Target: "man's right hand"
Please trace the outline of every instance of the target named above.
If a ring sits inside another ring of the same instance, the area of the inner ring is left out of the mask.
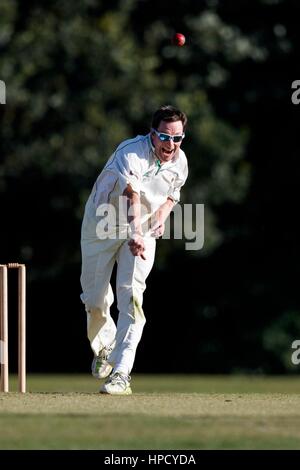
[[[131,253],[135,256],[139,256],[144,260],[146,260],[146,257],[144,256],[145,246],[143,238],[140,234],[134,234],[131,239],[128,243]]]

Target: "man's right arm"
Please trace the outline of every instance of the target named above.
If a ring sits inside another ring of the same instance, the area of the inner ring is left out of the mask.
[[[133,190],[129,183],[123,193],[123,195],[127,197],[128,205],[128,221],[130,225],[131,231],[131,239],[128,243],[132,254],[135,256],[141,256],[142,259],[146,259],[144,255],[145,246],[142,233],[141,220],[141,208],[140,197],[138,193]]]

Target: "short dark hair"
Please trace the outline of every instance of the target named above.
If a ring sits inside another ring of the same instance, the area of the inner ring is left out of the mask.
[[[156,129],[157,130],[159,126],[161,121],[170,122],[174,122],[181,121],[183,126],[183,131],[185,131],[187,124],[187,117],[185,113],[174,107],[170,105],[163,105],[153,114],[152,121],[152,128]]]

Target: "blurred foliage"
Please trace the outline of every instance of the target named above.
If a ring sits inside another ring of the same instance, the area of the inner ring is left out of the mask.
[[[183,147],[189,159],[190,174],[182,195],[182,203],[205,203],[205,246],[200,252],[185,252],[181,240],[162,240],[159,244],[152,285],[159,288],[161,279],[165,280],[165,289],[173,290],[173,266],[184,276],[182,295],[188,299],[188,307],[183,301],[181,309],[188,311],[190,325],[183,339],[192,350],[195,358],[190,370],[227,371],[240,369],[289,370],[287,361],[282,352],[274,347],[270,358],[270,338],[278,334],[269,328],[273,317],[279,319],[287,309],[298,307],[296,291],[283,282],[279,293],[277,276],[291,260],[276,251],[280,241],[272,226],[281,202],[278,189],[288,198],[290,211],[295,200],[292,190],[298,183],[298,173],[293,166],[296,155],[296,139],[292,140],[291,110],[287,107],[290,80],[300,78],[291,74],[299,51],[296,26],[293,19],[298,4],[287,0],[244,0],[237,5],[228,0],[162,2],[157,0],[83,0],[41,1],[2,0],[0,4],[0,77],[7,85],[7,104],[0,107],[1,139],[0,144],[0,185],[2,220],[8,222],[1,234],[1,258],[4,262],[19,259],[30,265],[29,279],[33,291],[46,294],[51,287],[62,294],[67,284],[69,291],[61,309],[66,308],[72,295],[72,309],[81,309],[72,291],[80,272],[80,225],[85,203],[94,181],[109,156],[122,140],[148,132],[152,113],[161,104],[172,103],[187,112],[189,123]],[[299,259],[296,233],[283,220],[284,234],[292,259]],[[175,31],[184,32],[188,41],[183,48],[173,46],[170,39]],[[168,299],[167,308],[181,315],[177,298]],[[174,361],[181,370],[185,365],[175,353]],[[166,318],[161,326],[163,338],[169,325]],[[32,307],[33,315],[38,315],[38,301]],[[148,311],[155,306],[150,293]],[[154,320],[149,335],[158,328]],[[231,351],[230,337],[238,350]],[[254,347],[257,353],[255,358],[249,351]],[[283,169],[281,164],[283,153],[286,163]],[[242,355],[246,344],[249,354]],[[274,309],[265,317],[265,310]]]
[[[80,206],[74,208],[74,214],[81,217],[87,190],[116,145],[136,132],[147,132],[152,113],[161,103],[170,102],[181,107],[188,114],[190,123],[186,148],[191,168],[191,174],[186,193],[186,200],[196,203],[206,201],[209,219],[210,204],[222,204],[225,200],[240,202],[243,197],[248,184],[249,166],[241,164],[246,134],[217,119],[209,103],[204,89],[199,88],[192,76],[193,85],[183,87],[184,77],[177,73],[177,65],[190,61],[189,48],[178,51],[172,46],[167,46],[178,53],[178,64],[162,71],[166,46],[160,54],[161,41],[169,31],[164,31],[163,23],[156,21],[152,34],[145,35],[143,43],[137,41],[130,20],[132,11],[138,2],[120,2],[119,9],[112,10],[108,7],[97,8],[97,2],[83,1],[74,4],[71,8],[68,2],[54,2],[52,6],[32,3],[20,27],[16,28],[21,7],[17,2],[3,3],[2,8],[2,22],[6,14],[6,29],[11,32],[2,39],[1,74],[9,89],[9,102],[2,120],[3,176],[21,177],[24,171],[33,167],[51,179],[63,174],[75,177],[79,176],[78,185],[73,188],[79,196]],[[206,235],[208,247],[214,239],[214,225],[210,225]]]

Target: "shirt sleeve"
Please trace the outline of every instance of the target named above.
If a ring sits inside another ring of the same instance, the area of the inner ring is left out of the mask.
[[[127,186],[129,184],[134,192],[140,194],[142,178],[142,173],[141,160],[136,153],[122,153],[118,159],[118,166],[120,190],[123,193]]]

